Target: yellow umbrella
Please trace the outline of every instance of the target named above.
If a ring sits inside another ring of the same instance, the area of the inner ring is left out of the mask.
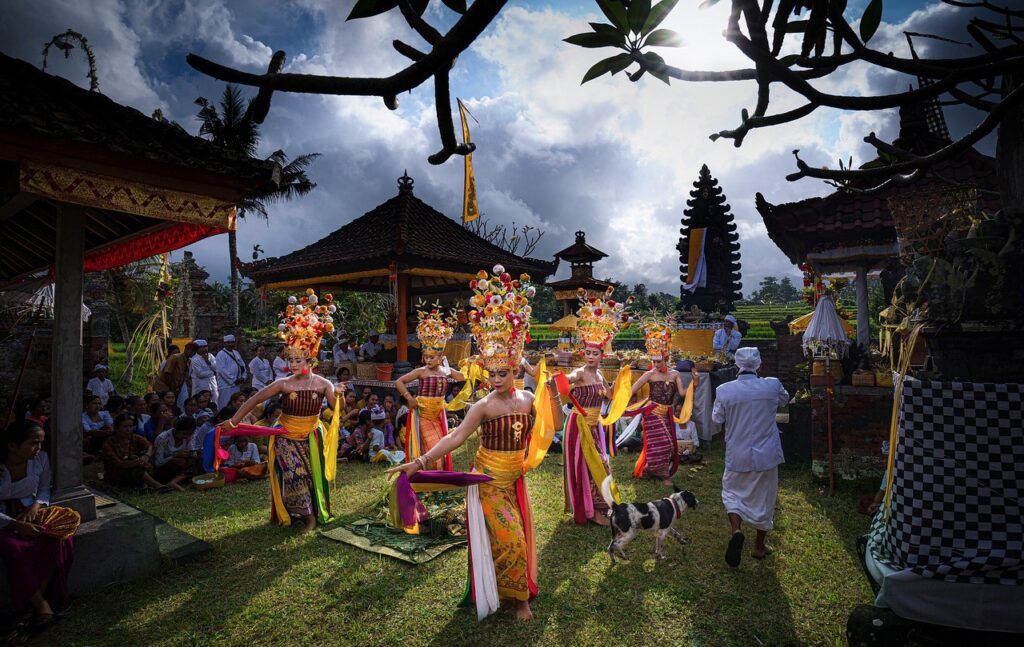
[[[551,324],[549,327],[553,329],[564,330],[575,330],[578,321],[578,317],[572,314],[566,316]]]
[[[788,325],[790,334],[795,335],[803,333],[809,325],[813,317],[814,311],[812,311],[792,321]],[[854,333],[854,329],[847,320],[840,318],[844,330],[848,335],[852,335]]]

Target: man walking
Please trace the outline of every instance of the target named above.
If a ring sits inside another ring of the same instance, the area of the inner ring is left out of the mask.
[[[217,353],[216,362],[217,381],[219,390],[217,404],[219,410],[227,406],[233,396],[247,380],[248,374],[246,365],[240,353],[236,348],[236,341],[235,336],[230,334],[223,337],[223,348]]]
[[[767,543],[767,532],[772,529],[778,490],[778,465],[785,462],[775,416],[777,409],[789,402],[789,394],[777,378],[759,378],[756,373],[762,362],[757,348],[745,347],[736,350],[735,359],[739,373],[736,380],[717,387],[712,419],[724,426],[726,447],[725,466],[722,482],[722,498],[732,533],[725,556],[728,565],[735,568],[739,565],[745,538],[741,528],[744,521],[757,529],[752,557],[764,560],[773,550]]]

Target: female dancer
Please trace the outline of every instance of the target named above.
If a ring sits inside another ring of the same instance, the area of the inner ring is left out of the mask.
[[[528,277],[524,275],[515,281],[497,265],[491,278],[483,271],[471,285],[475,292],[472,303],[477,309],[470,314],[474,336],[493,391],[471,406],[462,423],[430,449],[411,462],[392,469],[410,476],[432,464],[459,447],[480,427],[481,445],[475,456],[475,469],[494,479],[471,488],[466,498],[470,541],[470,583],[467,594],[473,598],[481,618],[494,611],[501,600],[514,601],[516,617],[522,620],[533,619],[529,602],[537,593],[537,570],[531,510],[524,475],[525,470],[538,465],[552,437],[553,427],[535,427],[533,421],[541,406],[546,406],[550,414],[537,416],[542,420],[561,415],[552,400],[514,388],[514,372],[520,362],[529,324],[530,308],[527,301],[536,291],[527,285]],[[486,544],[481,535],[481,526],[485,526]],[[539,452],[534,449],[539,442],[542,446]]]
[[[258,404],[276,396],[281,396],[282,411],[277,424],[287,432],[270,438],[268,449],[271,489],[271,522],[289,526],[292,516],[305,520],[304,532],[314,530],[318,522],[324,524],[331,520],[328,483],[333,477],[336,461],[339,416],[336,407],[338,397],[343,395],[345,385],[339,384],[337,389],[326,379],[311,372],[323,334],[333,330],[333,316],[336,311],[330,294],[324,296],[325,304],[318,304],[318,298],[311,289],[299,300],[290,296],[285,318],[279,328],[287,346],[286,356],[290,371],[289,378],[276,380],[246,401],[222,427],[229,431],[235,428]],[[324,401],[336,411],[331,428],[325,429],[320,420],[321,405]]]
[[[561,395],[572,403],[573,409],[566,419],[563,434],[563,445],[565,457],[565,506],[577,524],[585,525],[588,520],[602,526],[608,526],[607,507],[599,489],[602,482],[610,473],[608,456],[613,453],[614,439],[611,434],[611,421],[601,419],[601,405],[612,396],[609,387],[598,367],[604,355],[604,349],[616,335],[621,325],[630,321],[624,304],[592,297],[588,298],[582,292],[577,333],[583,342],[585,365],[568,374],[567,379],[572,391]],[[610,288],[606,296],[612,295]]]
[[[399,378],[395,387],[409,406],[405,438],[405,448],[406,456],[413,459],[425,453],[435,446],[440,439],[448,433],[445,403],[449,375],[459,382],[466,378],[460,372],[441,365],[444,357],[444,350],[448,340],[454,333],[456,321],[453,316],[443,317],[436,307],[429,312],[418,311],[417,335],[420,341],[424,365]],[[451,470],[451,455],[444,454],[428,469],[440,469]],[[410,393],[407,385],[414,380],[419,380],[416,397]]]

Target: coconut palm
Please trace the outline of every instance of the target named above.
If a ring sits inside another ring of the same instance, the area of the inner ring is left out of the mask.
[[[218,107],[203,97],[196,98],[195,104],[200,107],[197,118],[201,123],[199,134],[231,152],[251,157],[256,155],[260,141],[259,124],[252,118],[252,100],[246,100],[236,86],[228,84],[225,88]],[[281,150],[277,150],[267,158],[281,166],[280,182],[276,187],[248,195],[238,204],[238,217],[243,220],[249,213],[264,219],[268,219],[267,204],[290,200],[307,194],[317,185],[306,176],[306,170],[320,153],[304,154],[291,159]],[[230,319],[236,327],[239,322],[239,304],[240,282],[236,263],[238,259],[236,232],[228,231],[230,267],[230,287],[231,295],[229,311]]]

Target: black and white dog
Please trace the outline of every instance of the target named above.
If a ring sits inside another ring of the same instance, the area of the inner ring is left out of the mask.
[[[673,486],[674,492],[669,496],[650,503],[614,503],[611,492],[612,477],[608,475],[602,484],[602,496],[610,507],[609,518],[612,531],[612,540],[607,549],[613,564],[616,556],[628,561],[624,548],[640,530],[655,530],[657,534],[655,554],[657,559],[664,560],[663,546],[666,536],[670,535],[684,545],[688,540],[671,525],[688,509],[697,507],[698,501],[691,492],[679,489]]]

